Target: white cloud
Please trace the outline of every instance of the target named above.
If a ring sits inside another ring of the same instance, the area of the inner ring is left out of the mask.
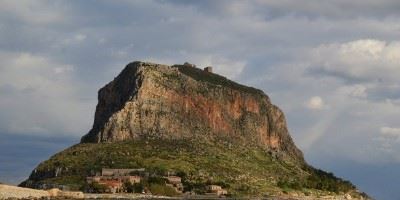
[[[75,45],[80,44],[86,40],[87,36],[87,35],[79,33],[76,34],[65,38],[62,41],[53,45],[55,47],[63,47],[71,45]]]
[[[386,136],[396,137],[396,138],[400,136],[400,128],[386,127],[381,127],[380,130],[381,135]]]
[[[45,1],[45,0],[41,1],[19,0],[20,1],[8,0],[2,0],[0,3],[0,11],[5,17],[16,16],[20,20],[30,24],[43,25],[53,23],[59,23],[65,20],[66,15],[63,15],[63,10],[57,7],[57,3]]]
[[[73,66],[66,65],[68,66],[54,67],[54,69],[53,69],[56,74],[60,74],[64,73],[71,72],[75,69],[74,68]]]
[[[85,40],[87,36],[84,34],[76,34],[74,37],[76,41],[81,41]]]
[[[0,92],[1,96],[0,101],[0,131],[10,133],[29,134],[52,135],[73,134],[82,135],[82,133],[87,131],[90,119],[90,115],[84,114],[81,111],[90,109],[88,102],[80,101],[78,84],[72,77],[73,67],[68,65],[55,62],[45,57],[31,54],[32,53],[18,53],[0,52]]]
[[[382,0],[378,2],[373,0],[354,0],[350,1],[342,0],[329,1],[307,0],[295,0],[297,1],[287,0],[272,1],[256,0],[260,7],[267,8],[275,11],[274,14],[288,14],[312,17],[322,16],[328,18],[354,18],[362,16],[367,16],[372,17],[390,15],[397,15],[396,10],[399,4],[397,0]]]
[[[364,85],[360,84],[357,84],[353,85],[345,85],[341,87],[338,88],[338,93],[346,95],[352,97],[363,98],[367,97],[367,91],[366,93],[367,87]]]
[[[183,58],[177,59],[159,58],[149,57],[145,59],[146,61],[165,64],[171,65],[180,63],[187,62],[195,64],[199,68],[203,68],[209,66],[213,66],[213,72],[227,77],[231,79],[235,78],[241,74],[246,65],[245,61],[229,59],[222,56],[204,55],[195,55],[189,56],[187,52],[181,52]],[[190,60],[186,60],[184,59],[190,57]]]
[[[310,109],[315,110],[319,110],[323,108],[324,107],[324,103],[323,99],[319,96],[313,96],[315,97],[311,97],[306,104],[306,106]]]
[[[199,62],[205,67],[208,66],[212,66],[215,73],[217,73],[226,76],[231,79],[237,77],[243,70],[247,62],[243,61],[237,61],[230,59],[229,59],[222,57],[209,56],[209,57]]]
[[[397,81],[400,74],[400,41],[396,41],[388,42],[380,40],[370,39],[364,39],[343,43],[334,43],[326,45],[322,45],[312,51],[312,67],[323,70],[330,73],[352,79],[370,80],[389,81]]]

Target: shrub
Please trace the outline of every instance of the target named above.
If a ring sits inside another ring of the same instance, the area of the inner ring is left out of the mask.
[[[134,192],[137,193],[142,193],[144,189],[144,185],[141,183],[135,183],[134,185],[133,183]]]
[[[86,184],[85,190],[93,193],[105,193],[107,189],[108,188],[104,185],[99,184],[95,182],[92,183],[87,185]]]
[[[150,188],[149,188],[152,194],[157,195],[171,196],[175,196],[178,195],[178,194],[175,189],[169,186],[158,184],[150,184]]]
[[[153,177],[149,177],[147,181],[149,184],[159,184],[161,185],[166,183],[166,182],[165,178],[157,176],[151,176]]]

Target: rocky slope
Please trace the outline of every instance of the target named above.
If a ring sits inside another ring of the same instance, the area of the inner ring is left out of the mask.
[[[73,192],[61,191],[58,189],[53,189],[45,191],[46,190],[40,190],[25,188],[8,185],[0,184],[0,200],[4,199],[51,199],[49,198],[55,199],[59,198],[60,199],[83,199],[85,195],[81,192]]]
[[[287,154],[298,160],[303,160],[302,153],[294,144],[288,132],[284,115],[280,109],[271,103],[269,97],[259,90],[234,83],[221,76],[190,66],[180,65],[169,66],[142,62],[132,62],[115,79],[99,91],[98,100],[93,128],[89,133],[82,138],[82,142],[111,142],[142,138],[187,139],[206,138],[210,140],[228,140],[245,144],[255,145]]]
[[[288,132],[283,112],[270,101],[269,97],[260,90],[238,84],[223,77],[188,65],[175,65],[171,66],[141,62],[134,62],[127,65],[118,76],[99,91],[93,128],[81,139],[81,143],[73,146],[53,156],[48,160],[40,164],[32,173],[27,181],[23,182],[22,186],[38,188],[54,185],[62,185],[78,189],[85,187],[85,177],[104,168],[144,168],[153,173],[172,171],[181,175],[186,190],[199,190],[207,184],[217,184],[224,185],[232,195],[251,195],[278,194],[283,192],[298,191],[305,194],[351,193],[356,196],[360,196],[352,184],[323,171],[314,169],[305,162],[302,153],[295,145]]]

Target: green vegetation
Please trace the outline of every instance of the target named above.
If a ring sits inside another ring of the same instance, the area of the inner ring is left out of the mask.
[[[143,192],[145,188],[145,184],[141,182],[142,183],[136,183],[132,184],[129,182],[125,182],[124,184],[124,188],[126,188],[126,191],[129,193],[141,193]]]
[[[94,182],[90,184],[85,184],[82,189],[83,191],[87,191],[91,190],[94,193],[105,193],[107,191],[107,187],[104,185],[99,184],[95,182]]]
[[[339,192],[346,192],[355,188],[351,184],[322,171],[313,169],[301,163],[293,163],[281,161],[274,158],[265,150],[257,147],[244,147],[240,145],[200,141],[178,140],[142,140],[140,141],[128,141],[116,143],[84,144],[79,144],[60,152],[38,166],[36,175],[62,168],[62,172],[57,178],[40,178],[40,176],[32,176],[32,180],[38,183],[52,183],[85,188],[85,178],[104,168],[144,168],[151,174],[157,174],[161,176],[168,172],[174,172],[181,177],[185,191],[193,191],[204,194],[206,185],[215,184],[222,186],[235,196],[269,194],[290,189],[299,190],[306,188]],[[146,185],[152,192],[167,195],[172,195],[170,188],[163,186],[165,179],[153,177],[148,179]],[[145,185],[135,185],[130,188],[131,191],[140,191]]]
[[[354,185],[353,185],[348,181],[343,180],[334,176],[332,173],[328,173],[321,170],[312,168],[311,167],[307,169],[311,174],[305,179],[287,179],[278,181],[277,186],[285,190],[291,189],[296,190],[300,190],[305,188],[312,189],[334,192],[334,193],[345,192],[356,189]]]
[[[218,75],[218,74],[206,72],[201,69],[198,68],[181,65],[175,65],[181,73],[191,77],[196,80],[199,81],[210,83],[214,85],[219,85],[246,92],[253,94],[263,95],[264,93],[260,90],[255,88],[242,85],[230,80],[225,77]]]
[[[150,190],[152,194],[157,195],[175,196],[179,195],[178,194],[175,190],[175,189],[169,186],[167,186],[164,184],[150,184],[149,189]]]
[[[153,177],[149,177],[146,179],[142,179],[140,183],[136,183],[132,184],[128,182],[124,183],[124,187],[128,193],[141,193],[147,189],[153,194],[160,195],[171,196],[175,196],[179,195],[174,188],[169,186],[165,185],[166,181],[166,179],[160,176],[151,176]]]

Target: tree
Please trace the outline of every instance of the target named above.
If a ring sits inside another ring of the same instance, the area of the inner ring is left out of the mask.
[[[133,184],[129,182],[125,182],[124,185],[124,187],[128,193],[142,193],[144,189],[144,187],[142,183],[135,183]]]
[[[107,186],[100,184],[96,182],[94,182],[88,185],[90,191],[94,193],[105,193],[107,189]]]

